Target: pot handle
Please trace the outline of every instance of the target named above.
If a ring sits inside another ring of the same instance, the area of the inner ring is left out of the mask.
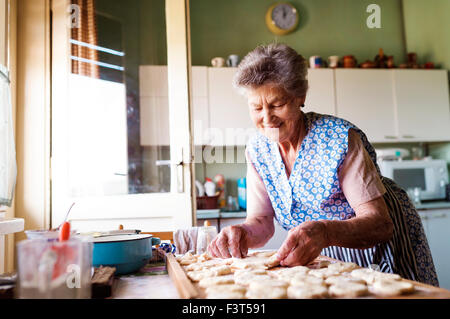
[[[157,245],[160,244],[161,241],[160,238],[156,237],[152,237],[151,240],[152,247],[153,245]]]

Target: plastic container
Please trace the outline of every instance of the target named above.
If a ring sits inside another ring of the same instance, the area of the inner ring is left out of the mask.
[[[218,199],[219,195],[215,195],[217,196],[210,196],[212,197],[207,196],[203,196],[199,197],[196,198],[197,204],[197,209],[217,209],[218,207]]]
[[[215,196],[216,194],[216,186],[214,182],[209,178],[206,178],[206,183],[205,181],[204,187],[206,195],[207,196]]]
[[[17,244],[18,278],[18,286],[16,292],[16,297],[28,299],[68,299],[91,298],[92,259],[93,244],[85,239],[71,239],[63,242],[55,241],[48,241],[45,239],[23,240]]]
[[[215,226],[211,226],[208,220],[204,222],[204,227],[200,227],[198,230],[198,235],[197,239],[196,252],[197,254],[201,254],[206,252],[208,246],[217,235],[218,234],[217,229]]]
[[[238,180],[237,181],[238,200],[238,203],[240,208],[245,210],[247,208],[246,201],[247,196],[246,192],[246,178],[242,178]]]

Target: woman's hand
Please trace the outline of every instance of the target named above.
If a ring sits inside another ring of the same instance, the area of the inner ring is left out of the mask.
[[[209,254],[214,257],[223,258],[232,258],[230,257],[241,258],[247,256],[248,250],[248,246],[247,239],[248,235],[246,229],[241,225],[233,225],[224,228],[218,235],[210,244],[207,249]]]
[[[308,221],[290,230],[286,239],[278,251],[277,255],[280,261],[280,265],[285,266],[289,266],[306,265],[312,261],[321,253],[322,249],[328,246],[327,234],[325,224],[320,221]]]

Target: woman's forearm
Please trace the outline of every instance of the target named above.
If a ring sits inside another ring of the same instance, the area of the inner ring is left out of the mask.
[[[241,225],[247,232],[247,240],[248,248],[257,248],[261,247],[272,237],[274,233],[274,229],[273,218],[272,216],[266,216],[262,217],[257,217],[249,218]]]
[[[328,246],[337,246],[351,248],[363,249],[372,247],[379,243],[388,241],[391,239],[393,232],[393,224],[388,214],[386,206],[381,204],[376,203],[375,205],[371,204],[366,206],[359,207],[359,215],[357,211],[357,217],[347,220],[340,221],[326,220],[320,221],[325,225],[327,237]]]

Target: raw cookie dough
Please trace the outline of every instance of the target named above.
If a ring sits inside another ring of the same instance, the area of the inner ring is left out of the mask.
[[[321,278],[307,274],[297,274],[291,278],[290,285],[296,286],[299,285],[303,285],[307,284],[314,285],[321,285],[326,286],[325,281]]]
[[[272,278],[268,279],[267,278],[263,279],[258,279],[254,281],[249,284],[249,289],[271,289],[274,287],[282,287],[286,288],[290,285],[286,281],[274,279]]]
[[[374,293],[379,294],[385,296],[392,296],[404,294],[413,292],[415,289],[413,284],[407,281],[383,279],[379,279],[374,282],[372,287]]]
[[[234,275],[235,281],[238,285],[239,284],[246,286],[250,284],[252,282],[256,280],[274,279],[268,275],[262,274],[256,274],[252,273],[248,272],[250,273],[246,273],[236,274]]]
[[[331,276],[335,276],[341,274],[337,271],[332,269],[326,268],[323,268],[319,269],[313,269],[308,272],[308,274],[319,278],[325,279]]]
[[[266,288],[262,288],[258,286],[258,287],[251,289],[247,290],[246,297],[250,299],[280,299],[287,298],[287,289],[284,287],[270,287],[270,289]]]
[[[230,267],[226,265],[222,265],[220,266],[212,267],[208,269],[208,270],[213,272],[215,276],[220,276],[227,275],[232,273],[232,271]]]
[[[276,254],[274,254],[265,261],[264,265],[268,267],[269,269],[277,266],[280,265],[280,260],[278,259]]]
[[[332,276],[325,279],[325,283],[328,285],[331,285],[343,282],[343,283],[347,283],[347,282],[363,284],[365,285],[367,283],[363,280],[355,277],[351,277],[350,275],[335,275],[337,276]]]
[[[288,297],[291,299],[311,299],[324,298],[328,296],[328,290],[325,286],[321,285],[309,284],[303,284],[305,285],[293,286],[289,286],[287,290]]]
[[[270,257],[276,254],[277,250],[273,250],[271,251],[255,252],[249,254],[248,256],[250,256],[266,258]]]
[[[379,272],[368,268],[359,268],[361,269],[356,269],[351,272],[351,276],[364,280],[368,284],[372,284],[377,280],[385,279],[396,280],[401,280],[401,278],[398,274],[386,273]]]
[[[187,272],[187,276],[193,281],[196,282],[208,277],[212,277],[215,276],[214,272],[213,272],[209,270],[201,270],[197,271],[193,271]]]
[[[217,276],[204,278],[199,281],[199,286],[204,288],[206,287],[218,285],[229,284],[233,284],[234,282],[234,276],[232,275],[226,275],[224,276]]]
[[[251,269],[260,268],[267,269],[266,263],[268,260],[268,258],[263,257],[249,256],[251,257],[241,258],[233,258],[233,263],[232,261],[231,267],[237,269]]]
[[[337,282],[329,287],[329,291],[330,295],[337,297],[352,298],[366,295],[368,293],[368,289],[366,285],[364,284],[348,281],[349,282],[340,281],[342,282]]]
[[[335,271],[340,273],[345,272],[349,272],[360,267],[356,264],[351,262],[335,262],[337,263],[333,263],[329,264],[327,269],[328,269],[331,271]]]

